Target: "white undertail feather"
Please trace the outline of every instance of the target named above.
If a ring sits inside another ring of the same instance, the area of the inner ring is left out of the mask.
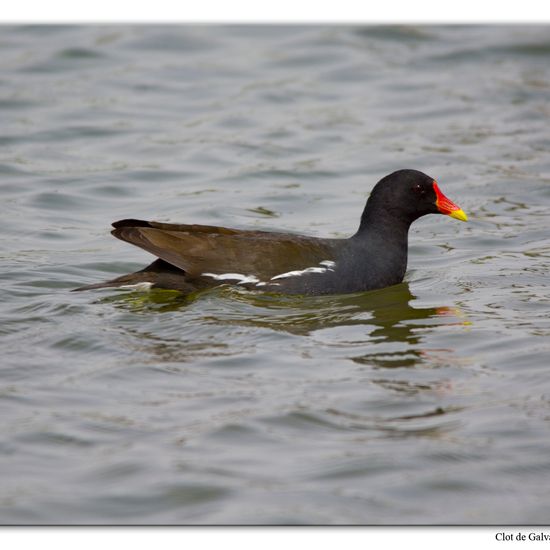
[[[151,288],[153,284],[152,282],[138,282],[140,283],[132,284],[122,285],[118,288],[128,290],[147,291],[151,290]]]

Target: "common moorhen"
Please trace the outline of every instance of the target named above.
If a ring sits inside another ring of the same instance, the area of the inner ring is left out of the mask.
[[[347,293],[377,289],[400,283],[403,279],[407,265],[408,231],[411,223],[423,215],[441,213],[466,222],[467,217],[463,210],[443,195],[434,179],[417,170],[403,169],[392,173],[379,181],[371,192],[362,215],[358,231],[347,239],[323,238],[265,231],[242,230],[200,225],[173,224],[129,219],[113,222],[113,236],[145,249],[157,257],[154,262],[140,271],[122,276],[112,280],[75,289],[82,290],[111,287],[145,289],[154,288],[173,289],[188,293],[204,288],[225,284],[232,284],[249,289],[291,294],[317,295]]]

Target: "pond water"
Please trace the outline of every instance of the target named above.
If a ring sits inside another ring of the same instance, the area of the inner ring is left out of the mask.
[[[550,26],[35,26],[0,27],[0,199],[2,207],[0,313],[0,522],[6,524],[465,524],[548,523],[550,511]],[[437,179],[442,190],[470,215],[467,225],[443,216],[426,216],[411,227],[409,269],[404,284],[371,293],[310,298],[264,295],[223,287],[188,297],[170,291],[69,293],[72,288],[142,268],[152,257],[109,236],[110,222],[125,218],[282,230],[338,238],[355,232],[369,190],[381,177],[399,168],[417,168]]]

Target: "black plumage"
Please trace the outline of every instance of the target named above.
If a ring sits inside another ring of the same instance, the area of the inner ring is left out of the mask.
[[[443,213],[465,221],[467,217],[462,210],[443,195],[433,179],[419,171],[407,169],[395,172],[380,180],[372,190],[363,212],[358,231],[348,239],[329,239],[275,232],[242,230],[200,225],[171,224],[128,219],[113,223],[115,237],[140,247],[156,256],[157,260],[142,270],[106,282],[84,286],[74,290],[138,285],[179,290],[186,293],[221,284],[235,284],[248,289],[294,294],[314,295],[347,293],[376,289],[402,282],[407,266],[408,232],[411,224],[418,218],[427,214]]]

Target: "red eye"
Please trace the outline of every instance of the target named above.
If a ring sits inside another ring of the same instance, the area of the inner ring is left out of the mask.
[[[412,188],[412,189],[416,194],[420,195],[424,195],[425,193],[425,191],[423,187],[419,184],[415,184]]]

